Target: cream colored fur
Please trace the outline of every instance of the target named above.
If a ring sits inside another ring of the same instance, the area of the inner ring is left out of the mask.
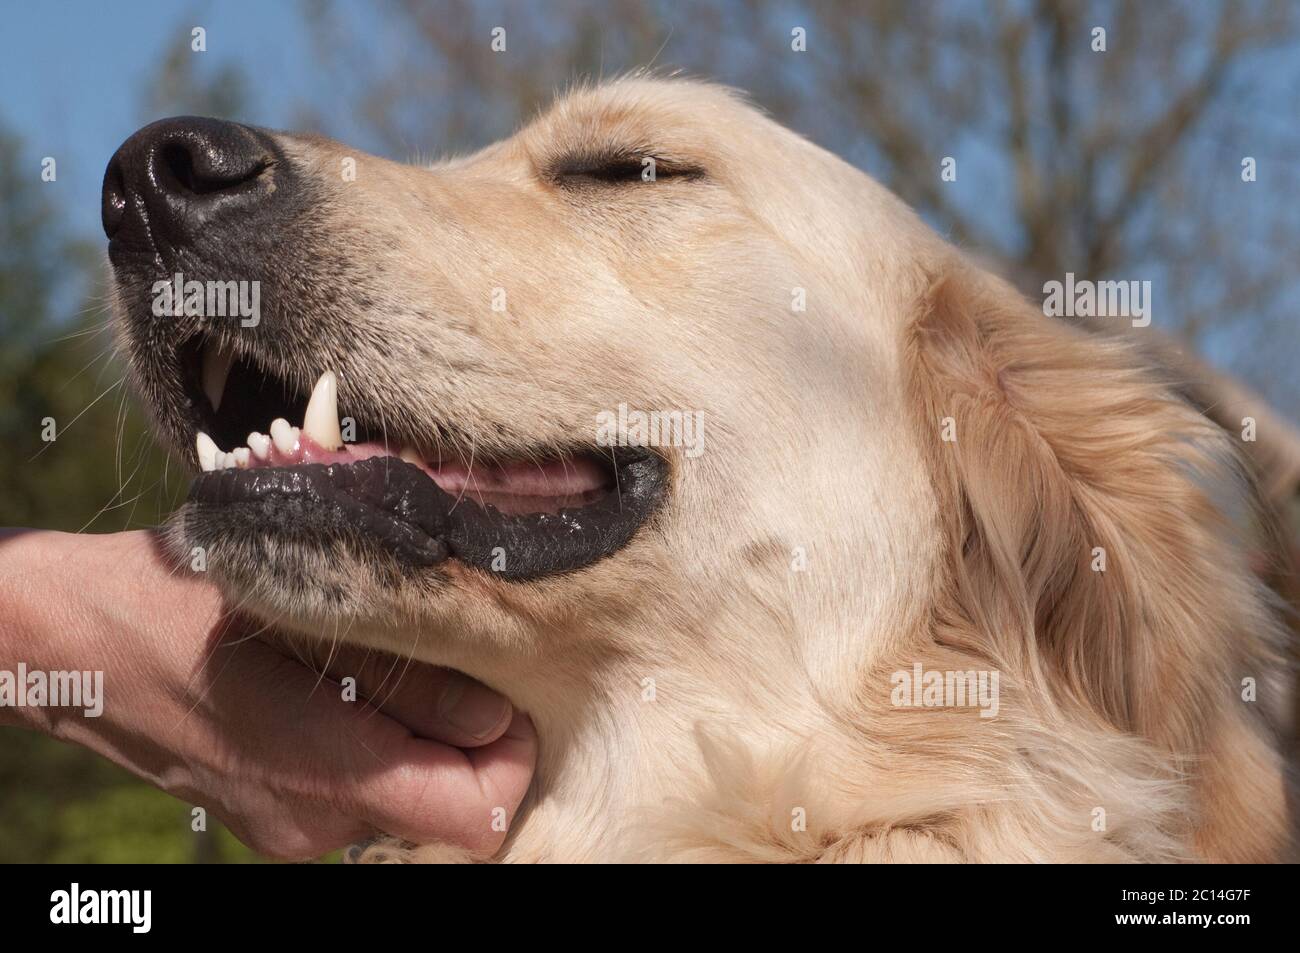
[[[326,366],[339,369],[344,408],[351,387],[384,394],[395,430],[450,420],[475,435],[478,453],[592,437],[598,411],[629,407],[703,411],[707,445],[697,460],[665,448],[674,476],[667,507],[622,553],[573,575],[519,585],[454,567],[449,585],[389,584],[357,561],[289,553],[333,600],[232,574],[227,584],[265,616],[305,634],[344,632],[348,640],[460,669],[499,689],[533,717],[542,743],[537,775],[498,861],[1128,861],[1273,859],[1285,848],[1283,776],[1266,717],[1276,624],[1222,503],[1250,499],[1231,439],[1186,405],[1125,345],[1064,329],[964,258],[870,177],[771,121],[731,92],[701,83],[632,78],[570,94],[513,137],[470,157],[419,169],[359,155],[356,182],[339,182],[340,145],[310,138],[286,142],[332,189],[340,246],[373,267],[372,310],[354,316],[350,347],[323,334]],[[619,144],[702,166],[705,178],[566,191],[540,174],[552,158],[579,144]],[[927,670],[998,670],[1001,711],[893,706],[890,674],[920,661]],[[453,849],[377,842],[360,859],[475,860]],[[1261,700],[1242,701],[1242,678],[1258,681]],[[1106,573],[1089,569],[1095,546],[1108,550]],[[508,312],[491,310],[495,288],[505,289]],[[956,442],[942,440],[943,418],[953,418]]]

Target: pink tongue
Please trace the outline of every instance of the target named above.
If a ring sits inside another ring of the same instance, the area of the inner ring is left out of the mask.
[[[448,493],[459,493],[463,490],[473,493],[499,493],[521,496],[545,497],[575,495],[604,487],[604,474],[598,466],[584,458],[540,462],[515,461],[487,466],[476,463],[469,469],[462,463],[445,462],[440,465],[426,468],[441,488]]]
[[[459,495],[463,492],[508,494],[514,496],[550,497],[576,495],[604,488],[606,480],[603,470],[588,459],[572,458],[539,462],[521,460],[489,465],[476,461],[471,468],[460,462],[424,463],[422,467],[444,492]],[[252,466],[289,466],[308,463],[344,463],[379,456],[397,456],[396,452],[380,443],[346,444],[343,449],[335,451],[324,449],[303,434],[292,452],[283,453],[272,446],[269,461],[252,460]]]

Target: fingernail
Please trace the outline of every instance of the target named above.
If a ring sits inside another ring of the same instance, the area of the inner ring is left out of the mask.
[[[504,720],[509,704],[506,698],[466,676],[455,674],[445,687],[437,705],[438,713],[451,725],[476,739],[488,735]]]

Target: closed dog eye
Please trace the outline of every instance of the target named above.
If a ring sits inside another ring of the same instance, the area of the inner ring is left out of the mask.
[[[600,185],[613,186],[671,179],[693,180],[703,178],[706,172],[700,167],[687,161],[666,157],[652,153],[637,153],[630,151],[611,151],[598,153],[575,153],[564,156],[552,163],[547,171],[547,177],[561,186]]]

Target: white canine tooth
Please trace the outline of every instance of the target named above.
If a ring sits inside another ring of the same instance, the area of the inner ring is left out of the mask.
[[[196,450],[201,469],[206,472],[216,469],[216,457],[219,451],[214,441],[203,432],[199,431],[196,438]]]
[[[333,371],[327,371],[321,375],[314,387],[305,412],[302,432],[313,441],[324,449],[335,450],[341,449],[343,442],[339,425],[337,407],[337,378]]]
[[[404,461],[418,466],[422,466],[424,462],[420,454],[414,448],[409,445],[404,445],[399,454],[399,458]]]
[[[203,389],[214,411],[219,410],[228,376],[234,361],[234,352],[219,348],[215,343],[209,342],[204,347],[202,357],[202,381]]]
[[[253,432],[248,435],[246,442],[254,457],[261,461],[266,461],[269,457],[271,445],[271,438],[258,432]]]
[[[276,418],[270,425],[270,436],[275,448],[283,454],[291,454],[298,442],[298,435],[297,428],[292,427],[284,418]]]
[[[247,447],[238,447],[233,450],[230,455],[233,459],[237,468],[246,469],[250,466],[250,449]]]

